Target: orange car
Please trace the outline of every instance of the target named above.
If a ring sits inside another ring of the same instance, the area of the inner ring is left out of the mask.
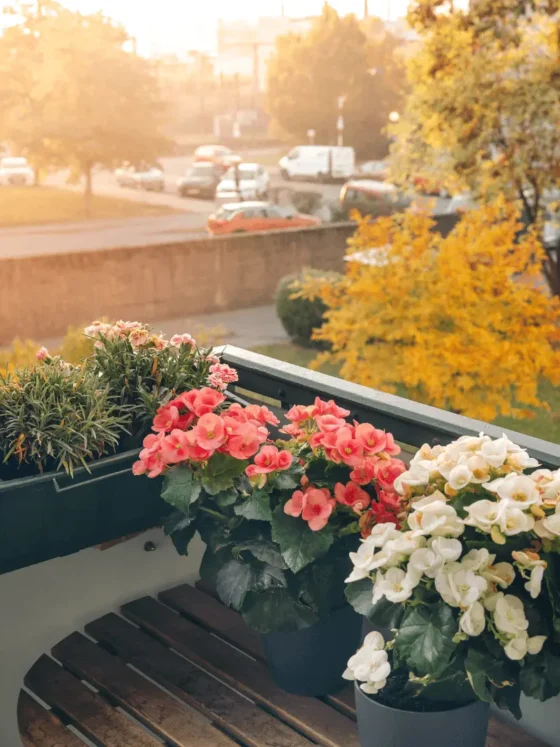
[[[209,216],[207,224],[208,232],[213,235],[218,235],[249,232],[275,230],[319,225],[321,221],[316,217],[295,212],[288,208],[265,202],[255,201],[224,204],[215,214]]]

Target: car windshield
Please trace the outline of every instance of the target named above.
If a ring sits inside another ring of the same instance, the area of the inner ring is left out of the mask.
[[[187,176],[211,176],[214,172],[214,166],[211,164],[202,163],[191,166],[187,171]]]
[[[233,208],[229,206],[222,206],[216,213],[215,217],[219,220],[229,220],[238,212],[239,208],[237,207]]]
[[[28,165],[27,158],[5,158],[0,161],[0,166],[4,168],[8,168],[23,167]]]
[[[239,174],[239,178],[243,180],[247,180],[256,179],[258,170],[258,167],[254,166],[248,166],[240,165],[238,168]],[[235,173],[236,169],[234,167],[230,167],[227,172],[225,178],[235,180]]]

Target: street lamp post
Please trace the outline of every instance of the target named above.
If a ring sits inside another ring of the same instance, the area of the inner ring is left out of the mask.
[[[342,147],[344,143],[344,123],[343,110],[346,96],[339,96],[337,102],[338,106],[337,129],[337,146]]]

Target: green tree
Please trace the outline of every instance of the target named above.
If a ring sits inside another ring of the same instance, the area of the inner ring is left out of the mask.
[[[149,63],[130,49],[130,39],[124,29],[101,14],[84,15],[70,11],[50,0],[43,0],[37,6],[16,8],[15,22],[0,40],[0,103],[4,115],[0,135],[28,155],[36,167],[48,163],[63,164],[84,177],[86,206],[92,194],[92,170],[97,165],[111,167],[123,161],[153,160],[160,155],[166,143],[160,133],[164,111],[159,98],[158,86]]]
[[[479,0],[471,2],[468,10],[457,9],[450,0],[416,0],[409,10],[409,20],[422,36],[422,44],[408,62],[407,75],[411,90],[399,123],[392,130],[395,140],[392,150],[395,179],[403,183],[409,182],[411,174],[425,172],[453,189],[469,188],[479,200],[492,201],[500,192],[509,199],[521,201],[526,221],[531,224],[543,224],[546,206],[560,177],[560,51],[558,27],[560,9],[557,0]],[[545,271],[552,289],[560,294],[560,273],[552,250],[545,264]]]
[[[286,131],[305,142],[307,129],[316,130],[316,143],[336,143],[338,97],[346,97],[344,107],[345,143],[354,146],[361,156],[382,157],[386,154],[388,142],[383,133],[390,111],[399,108],[404,80],[404,72],[395,53],[399,42],[370,22],[362,26],[353,14],[341,17],[325,2],[321,16],[314,20],[308,34],[289,34],[278,39],[275,52],[270,60],[268,78],[268,108],[274,119]]]

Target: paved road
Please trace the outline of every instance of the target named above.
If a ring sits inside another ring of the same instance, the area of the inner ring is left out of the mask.
[[[214,201],[179,197],[176,191],[177,178],[183,174],[191,163],[191,157],[172,157],[160,159],[166,175],[166,188],[163,194],[119,187],[110,171],[100,171],[95,174],[93,180],[94,193],[176,208],[180,213],[159,217],[83,221],[74,223],[52,224],[0,229],[0,258],[14,257],[151,244],[165,243],[206,236],[205,228],[208,215],[217,207]],[[284,187],[307,191],[320,192],[327,201],[335,201],[340,193],[340,185],[326,185],[313,182],[292,182],[288,184],[281,179],[278,168],[270,168],[273,187]],[[67,185],[68,172],[60,171],[48,177],[47,184],[77,190],[82,187]],[[446,201],[439,200],[438,208],[442,209]],[[258,154],[253,154],[253,158],[258,161]]]

